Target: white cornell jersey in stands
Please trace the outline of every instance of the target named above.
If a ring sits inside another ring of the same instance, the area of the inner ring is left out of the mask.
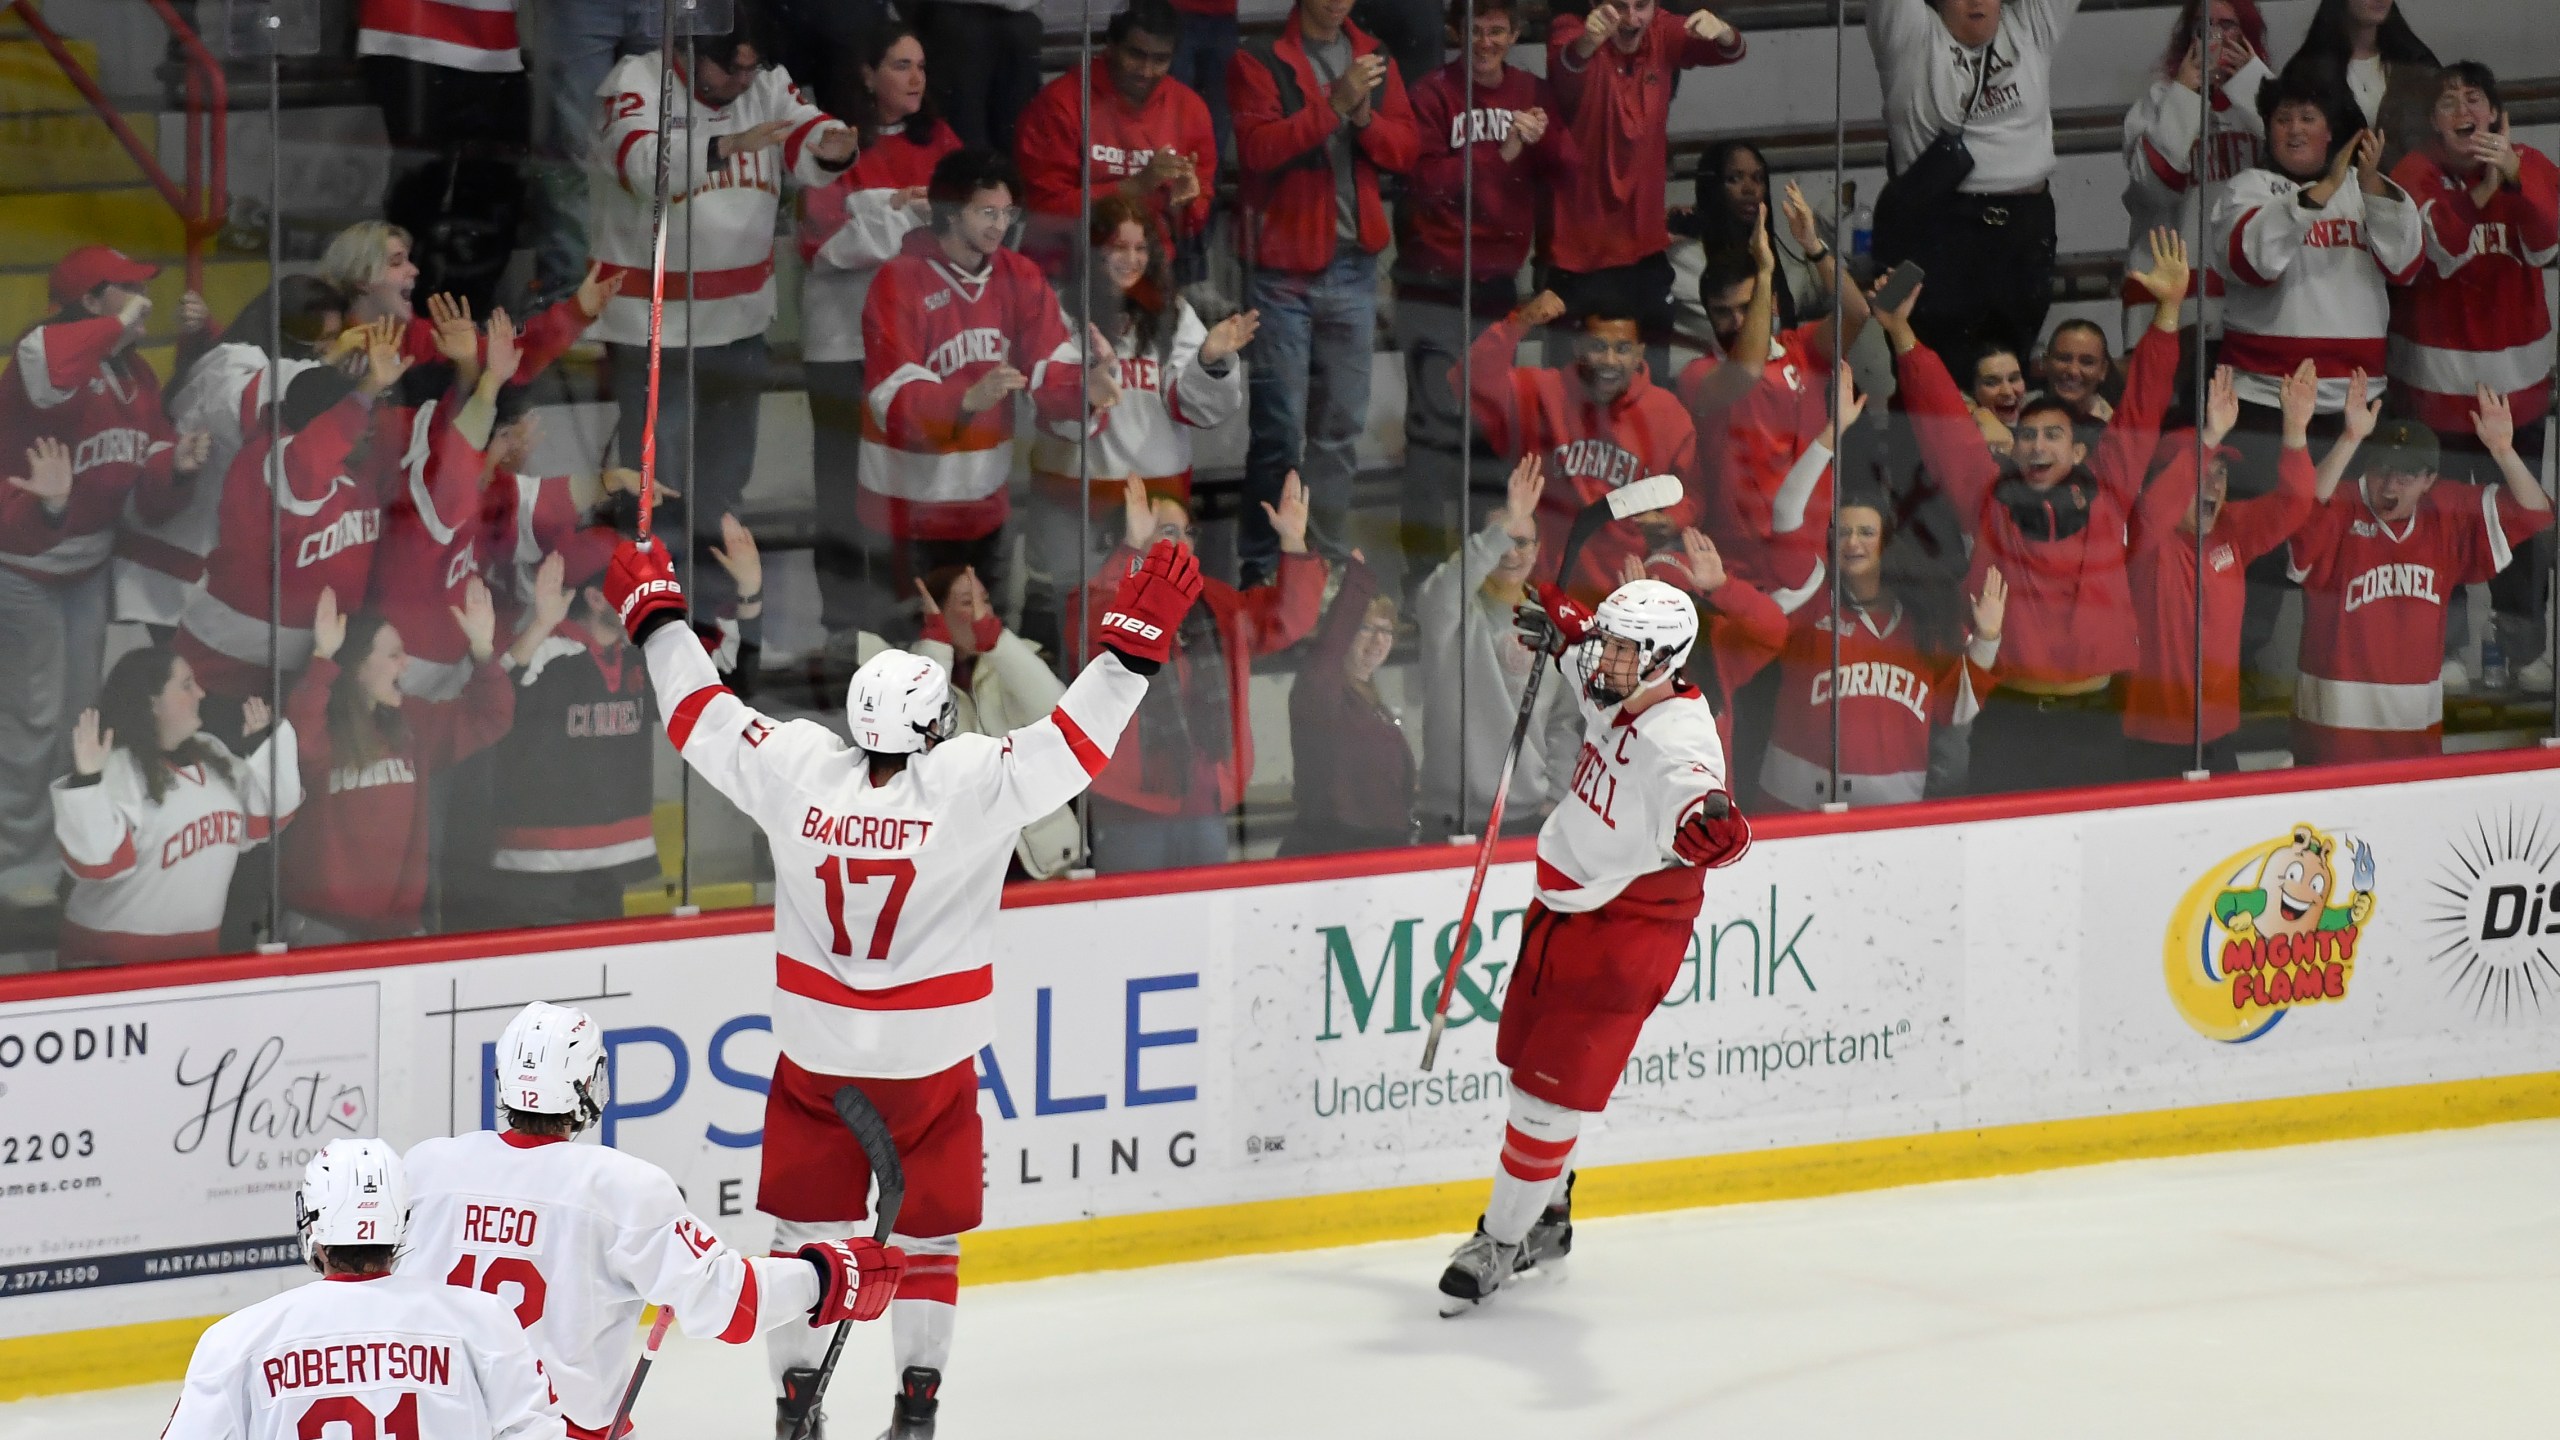
[[[645,646],[647,666],[672,741],[685,760],[762,828],[774,853],[777,984],[773,1015],[780,1050],[802,1068],[843,1077],[914,1078],[936,1074],[976,1054],[996,1033],[989,932],[1020,828],[1067,803],[1101,772],[1146,692],[1146,681],[1108,652],[1084,668],[1049,716],[1000,737],[961,734],[913,757],[887,784],[872,784],[864,754],[812,720],[776,724],[723,688],[697,638],[683,625],[666,625]]]
[[[715,346],[763,334],[775,316],[773,247],[784,175],[815,189],[843,169],[822,164],[810,142],[843,125],[804,100],[783,68],[767,65],[742,95],[724,107],[706,108],[681,81],[676,88],[679,134],[690,134],[684,150],[670,157],[664,333],[667,345]],[[601,341],[646,344],[653,255],[652,203],[659,138],[660,58],[654,52],[621,59],[598,90],[604,118],[589,174],[593,257],[623,285],[589,335]],[[793,127],[780,143],[711,162],[710,144],[777,120]]]
[[[1673,849],[1674,833],[1710,792],[1726,789],[1724,756],[1711,708],[1703,695],[1683,682],[1674,693],[1630,720],[1621,706],[1599,707],[1579,696],[1587,728],[1571,773],[1569,789],[1539,830],[1536,856],[1537,899],[1551,911],[1594,911],[1619,896],[1634,879],[1681,864]]]
[[[176,1408],[162,1433],[165,1440],[560,1440],[567,1434],[525,1336],[499,1300],[415,1275],[333,1276],[257,1303],[216,1322],[197,1342]]]
[[[686,1336],[742,1344],[776,1323],[805,1320],[820,1296],[817,1271],[798,1257],[745,1256],[724,1244],[686,1205],[670,1175],[647,1161],[608,1147],[508,1132],[484,1131],[420,1142],[403,1161],[413,1196],[400,1273],[492,1294],[512,1306],[574,1432],[600,1433],[610,1425],[627,1380],[643,1303],[669,1304]]]
[[[238,760],[212,736],[196,736],[205,753],[192,763],[169,769],[161,798],[152,800],[142,772],[126,748],[113,749],[95,780],[71,776],[55,781],[51,791],[57,841],[75,882],[64,909],[64,926],[95,953],[139,960],[209,952],[217,940],[233,875],[242,856],[288,822],[303,798],[296,738],[291,722],[279,720],[246,760]]]

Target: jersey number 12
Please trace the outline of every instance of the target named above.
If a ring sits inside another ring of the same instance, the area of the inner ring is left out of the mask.
[[[826,906],[833,932],[831,950],[837,956],[852,957],[854,952],[846,918],[847,890],[879,897],[866,958],[886,961],[903,904],[915,878],[915,865],[910,859],[876,860],[828,856],[817,866],[816,875],[824,883]],[[886,879],[885,891],[872,882]]]

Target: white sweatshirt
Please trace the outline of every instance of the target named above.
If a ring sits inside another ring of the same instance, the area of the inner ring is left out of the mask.
[[[2081,0],[2006,0],[1992,44],[1974,51],[1959,44],[1927,0],[1870,0],[1865,23],[1875,63],[1882,80],[1893,170],[1906,169],[1943,132],[1962,126],[1976,165],[1960,189],[1969,194],[1999,194],[2033,189],[2047,182],[2057,163],[2052,139],[2050,78],[2053,55]]]

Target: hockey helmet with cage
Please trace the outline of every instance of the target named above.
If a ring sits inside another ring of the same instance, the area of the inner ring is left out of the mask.
[[[852,744],[875,755],[925,752],[957,731],[957,716],[946,671],[932,660],[901,650],[889,648],[862,665],[849,684],[847,714]]]
[[[572,1115],[574,1129],[582,1130],[599,1119],[608,1095],[608,1064],[599,1026],[584,1011],[535,1000],[509,1022],[498,1043],[495,1079],[498,1102],[507,1109],[541,1115]]]
[[[317,1250],[323,1246],[397,1246],[404,1238],[410,1203],[405,1173],[398,1152],[380,1138],[340,1139],[329,1142],[308,1162],[296,1196],[296,1221],[304,1260],[316,1270],[321,1268]]]
[[[1680,673],[1700,632],[1696,607],[1687,594],[1659,580],[1639,579],[1624,584],[1606,598],[1594,612],[1586,636],[1567,656],[1573,677],[1590,701],[1603,707],[1618,704],[1652,684]],[[1636,667],[1631,684],[1624,691],[1611,683],[1602,663],[1607,641],[1614,638],[1634,646]]]

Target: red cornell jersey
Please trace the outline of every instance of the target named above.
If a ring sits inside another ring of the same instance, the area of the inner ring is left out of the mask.
[[[1709,375],[1726,363],[1720,356],[1702,356],[1685,367],[1678,381],[1680,395],[1707,442],[1702,448],[1702,482],[1724,502],[1707,508],[1710,526],[1729,566],[1774,596],[1792,614],[1808,597],[1824,572],[1833,489],[1831,467],[1817,463],[1811,488],[1798,496],[1786,483],[1790,474],[1822,434],[1829,421],[1827,392],[1834,372],[1828,358],[1815,343],[1826,320],[1776,335],[1760,382],[1719,415],[1703,415],[1700,392]]]
[[[1849,624],[1839,625],[1826,594],[1796,615],[1784,651],[1770,743],[1759,781],[1771,801],[1795,810],[1814,810],[1834,800],[1853,806],[1917,802],[1925,797],[1932,728],[1970,723],[1992,686],[1999,641],[1972,640],[1961,652],[1940,656],[1925,655],[1918,643],[1916,619],[1889,593],[1876,605],[1852,608]],[[1836,712],[1840,782],[1836,795],[1831,791],[1830,747]],[[1838,632],[1838,669],[1833,669],[1833,631]]]
[[[125,330],[119,318],[107,316],[38,325],[19,340],[0,386],[0,473],[25,477],[25,451],[40,438],[56,439],[70,450],[74,483],[63,512],[49,516],[35,495],[16,485],[0,485],[0,564],[38,581],[59,581],[86,575],[106,562],[129,493],[144,518],[164,521],[184,504],[188,486],[172,470],[173,433],[164,417],[156,372],[129,349],[118,351]]]
[[[467,582],[479,571],[483,539],[483,484],[489,477],[486,457],[448,422],[460,400],[450,393],[411,412],[404,448],[386,479],[383,533],[373,574],[372,601],[399,629],[410,661],[399,682],[404,693],[431,701],[449,700],[460,694],[471,673],[467,642],[451,612],[462,607]]]
[[[1514,276],[1527,261],[1547,197],[1570,183],[1579,169],[1572,133],[1544,79],[1506,64],[1499,85],[1473,87],[1473,109],[1469,108],[1469,65],[1464,55],[1411,87],[1410,102],[1421,144],[1397,218],[1400,222],[1398,268],[1454,280],[1466,269],[1466,174],[1473,167],[1473,265],[1477,279]],[[1517,113],[1544,110],[1550,124],[1538,144],[1523,146],[1515,160],[1501,158]]]
[[[2277,491],[2259,497],[2226,500],[2215,518],[2204,554],[2204,731],[2197,735],[2196,686],[2198,551],[2194,536],[2180,522],[2192,514],[2196,493],[2193,430],[2164,439],[2162,450],[2174,458],[2138,500],[2129,559],[2132,598],[2141,636],[2140,656],[2127,688],[2122,729],[2130,739],[2161,744],[2208,742],[2237,731],[2240,721],[2241,624],[2246,601],[2248,564],[2285,542],[2309,514],[2316,481],[2308,450],[2286,449],[2280,455]],[[2237,466],[2239,452],[2227,446],[2219,454]]]
[[[2486,582],[2513,559],[2515,547],[2553,523],[2550,510],[2526,510],[2512,500],[2504,486],[2482,488],[2438,482],[2408,518],[2388,526],[2375,515],[2359,486],[2342,485],[2293,538],[2289,568],[2305,594],[2294,730],[2297,762],[2315,763],[2437,753],[2440,748],[2443,697],[2440,676],[2446,629],[2445,605],[2457,586]]]
[[[408,1273],[330,1276],[253,1304],[216,1322],[198,1341],[162,1440],[448,1440],[565,1440],[564,1424],[525,1336],[499,1299]]]
[[[2393,174],[2419,208],[2426,256],[2410,286],[2394,293],[2388,374],[2409,391],[2405,400],[2413,416],[2442,435],[2469,435],[2479,385],[2508,397],[2516,426],[2538,425],[2549,407],[2553,333],[2543,274],[2560,254],[2560,167],[2538,149],[2519,145],[2520,183],[2500,186],[2485,206],[2474,204],[2468,180],[2447,172],[2429,152],[2412,151]]]
[[[687,1206],[671,1175],[644,1159],[606,1146],[511,1131],[482,1131],[419,1142],[403,1159],[413,1201],[398,1267],[400,1274],[494,1295],[510,1304],[575,1436],[601,1437],[618,1409],[645,1303],[669,1305],[686,1337],[738,1344],[781,1322],[805,1318],[820,1298],[817,1270],[799,1257],[744,1256],[721,1241]]]
[[[995,1036],[991,925],[1022,827],[1068,803],[1104,769],[1146,692],[1147,682],[1107,652],[1085,667],[1047,717],[1000,737],[962,733],[914,756],[886,784],[873,784],[864,753],[815,720],[774,723],[728,691],[688,627],[669,624],[651,633],[643,652],[670,739],[684,760],[763,829],[774,855],[777,964],[773,1025],[783,1055],[804,1069],[841,1077],[916,1078],[938,1074],[971,1058]]]
[[[1545,455],[1546,489],[1539,508],[1543,565],[1561,565],[1561,549],[1575,512],[1613,490],[1656,474],[1673,473],[1688,481],[1694,470],[1695,431],[1686,409],[1667,391],[1653,385],[1640,365],[1624,395],[1604,406],[1591,401],[1574,371],[1514,366],[1525,328],[1515,316],[1487,328],[1473,344],[1473,413],[1489,445],[1506,456],[1536,451]],[[1648,548],[1634,526],[1613,524],[1585,544],[1574,573],[1558,582],[1577,598],[1593,604],[1617,587],[1626,558],[1644,559]],[[1694,492],[1675,509],[1656,518],[1673,529],[1696,522],[1702,508]],[[1451,386],[1460,384],[1458,367],[1451,367]]]
[[[276,662],[288,675],[308,664],[312,653],[311,623],[321,591],[334,588],[343,613],[351,613],[368,592],[375,546],[382,534],[382,510],[370,484],[350,476],[348,458],[371,422],[362,397],[350,396],[283,440],[281,465],[270,465],[267,428],[261,423],[245,430],[248,438],[224,477],[220,532],[233,542],[217,546],[209,557],[205,587],[190,598],[173,645],[210,693],[236,697],[267,694],[270,633],[274,636]],[[279,531],[283,562],[282,607],[270,626],[270,531]],[[281,471],[283,497],[272,498],[269,471]]]
[[[864,525],[898,538],[968,541],[993,533],[1006,522],[1016,406],[1011,398],[972,415],[961,408],[966,390],[1000,363],[1025,374],[1035,411],[1043,423],[1082,416],[1081,349],[1067,332],[1055,293],[1031,260],[1011,250],[999,250],[984,270],[966,275],[948,259],[934,230],[920,229],[906,235],[901,254],[880,268],[865,302],[863,324],[866,397],[860,442],[858,515]]]

